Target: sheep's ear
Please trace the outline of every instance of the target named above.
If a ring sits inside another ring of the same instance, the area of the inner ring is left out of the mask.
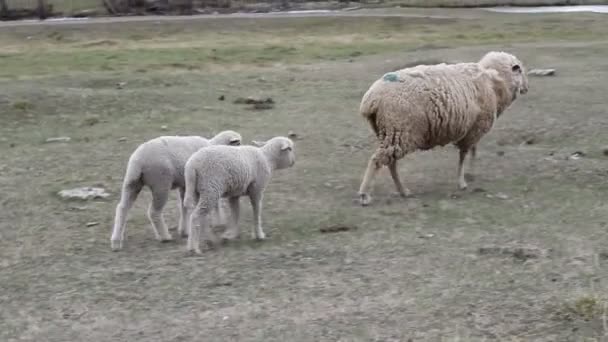
[[[263,141],[252,140],[252,143],[256,146],[260,147],[264,145],[265,145],[265,143],[267,142]]]
[[[234,145],[236,146],[240,145],[241,141],[241,139],[237,138],[232,138],[231,140],[230,138],[230,142],[229,140],[230,145]]]
[[[291,150],[292,149],[289,143],[287,142],[283,142],[281,146],[281,150],[283,151],[287,150]]]

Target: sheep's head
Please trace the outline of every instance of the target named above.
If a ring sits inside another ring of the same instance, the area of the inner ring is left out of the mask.
[[[225,131],[223,131],[219,133],[211,139],[211,143],[214,145],[226,145],[239,146],[241,143],[242,138],[240,134],[236,132],[229,130]]]
[[[265,142],[253,141],[255,145],[262,148],[273,160],[275,169],[283,169],[291,167],[295,164],[295,144],[291,139],[284,137],[278,136],[280,137],[275,137]]]
[[[525,68],[522,62],[518,58],[511,54],[504,52],[495,52],[493,51],[486,54],[479,62],[484,68],[493,69],[497,71],[501,78],[507,82],[507,85],[512,94],[512,100],[516,100],[517,94],[526,94],[528,91],[528,80]]]

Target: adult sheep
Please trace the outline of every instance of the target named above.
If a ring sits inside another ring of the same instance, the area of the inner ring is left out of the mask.
[[[155,138],[141,144],[132,154],[129,159],[125,176],[123,182],[121,198],[116,208],[114,228],[111,238],[111,249],[116,250],[121,250],[124,238],[126,221],[128,212],[144,186],[148,186],[152,194],[152,201],[148,210],[148,217],[157,240],[164,242],[172,240],[162,214],[163,209],[168,199],[170,190],[178,188],[179,192],[180,215],[178,232],[184,236],[187,217],[183,202],[185,190],[184,168],[189,157],[201,148],[212,145],[240,145],[242,138],[239,133],[228,130],[219,133],[210,140],[199,136],[163,136]],[[219,204],[215,209],[218,216],[221,216],[221,208]]]
[[[458,182],[460,189],[466,189],[467,185],[464,176],[464,159],[471,151],[471,167],[475,158],[477,143],[492,127],[499,116],[512,104],[519,94],[525,94],[528,90],[528,81],[524,66],[518,58],[509,53],[492,51],[483,56],[478,63],[467,63],[428,65],[421,65],[388,73],[373,83],[363,97],[360,107],[360,113],[370,124],[379,141],[379,146],[369,160],[358,194],[362,205],[368,205],[371,201],[369,190],[378,171],[384,166],[388,166],[391,176],[400,195],[407,196],[410,191],[402,186],[397,170],[397,161],[409,153],[419,150],[427,150],[452,143],[459,149]]]
[[[185,168],[186,192],[184,202],[191,219],[187,248],[190,253],[201,254],[199,243],[201,229],[206,233],[207,239],[214,244],[216,243],[215,235],[209,227],[208,215],[211,209],[215,207],[222,198],[227,198],[231,209],[230,222],[222,237],[225,241],[239,237],[238,221],[239,217],[239,200],[241,196],[248,196],[252,206],[255,222],[254,237],[259,240],[266,239],[263,231],[261,217],[263,193],[272,176],[273,171],[292,167],[295,162],[294,143],[288,138],[279,136],[271,139],[264,143],[255,143],[259,146],[212,146],[201,149],[191,156],[187,162]]]

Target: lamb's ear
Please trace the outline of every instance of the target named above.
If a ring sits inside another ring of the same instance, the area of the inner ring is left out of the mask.
[[[281,149],[283,151],[287,150],[291,150],[291,146],[288,142],[284,141],[286,142],[282,142]]]
[[[265,145],[266,141],[260,141],[252,140],[252,143],[256,146],[260,147],[264,145]]]
[[[231,140],[230,138],[229,144],[235,146],[237,146],[241,144],[241,139],[237,138],[232,138]]]

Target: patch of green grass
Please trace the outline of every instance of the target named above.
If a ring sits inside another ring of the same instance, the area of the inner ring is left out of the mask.
[[[27,101],[17,101],[12,104],[12,107],[17,110],[25,112],[34,108],[33,104]]]
[[[608,315],[608,299],[594,294],[590,295],[583,295],[570,302],[566,303],[563,312],[559,312],[560,317],[570,320],[574,318],[577,318],[585,320],[599,320],[597,319],[605,320]]]
[[[297,64],[328,60],[343,60],[384,53],[465,45],[504,44],[517,42],[588,39],[599,39],[608,34],[608,27],[602,24],[591,15],[572,18],[550,15],[529,19],[516,16],[493,20],[482,19],[483,27],[476,21],[446,19],[380,18],[368,17],[354,18],[293,18],[288,27],[282,26],[283,19],[266,19],[263,23],[227,20],[225,26],[203,21],[192,24],[204,30],[197,31],[191,27],[172,24],[165,28],[152,27],[150,31],[124,32],[105,28],[92,39],[69,27],[55,28],[50,33],[30,32],[32,40],[17,40],[26,32],[14,32],[1,39],[6,41],[9,52],[3,55],[0,76],[9,77],[77,72],[165,69],[202,69],[219,65],[249,65],[266,66],[274,63]],[[116,24],[126,31],[130,24]],[[559,24],[554,23],[556,18],[561,18]]]

